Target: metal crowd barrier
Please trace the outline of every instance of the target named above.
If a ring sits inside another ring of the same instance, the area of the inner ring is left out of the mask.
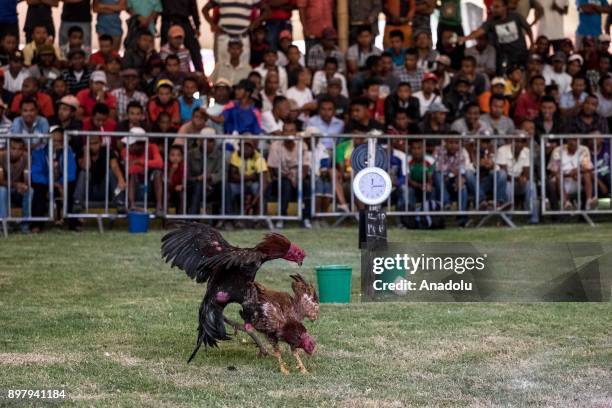
[[[540,149],[541,211],[543,215],[578,215],[585,219],[591,226],[595,225],[590,215],[599,214],[612,214],[612,174],[611,163],[612,135],[588,134],[568,134],[564,135],[543,135],[541,141],[543,148]],[[559,161],[559,169],[558,174],[554,174],[549,168],[554,149],[558,149]],[[567,154],[567,141],[576,140],[576,150],[574,154]],[[589,193],[583,180],[584,176],[591,179],[591,188]],[[566,172],[563,168],[564,161],[571,161],[572,170]],[[580,151],[585,151],[585,163],[581,162]],[[600,153],[604,153],[601,162],[597,159]],[[598,208],[589,208],[592,202]],[[566,191],[571,188],[575,186],[575,191]],[[598,141],[602,141],[602,146],[598,146]],[[599,184],[604,184],[604,192]],[[587,195],[592,195],[589,203]],[[575,169],[575,175],[570,174]],[[576,163],[574,167],[574,155]]]
[[[281,214],[281,202],[282,182],[281,177],[277,177],[276,211],[274,215],[268,213],[268,173],[259,172],[257,180],[246,180],[245,171],[239,171],[239,181],[229,182],[229,175],[231,151],[226,148],[230,145],[240,152],[240,162],[245,164],[244,149],[246,140],[253,140],[265,147],[275,141],[292,140],[296,142],[297,156],[297,179],[302,181],[302,143],[302,138],[291,136],[218,135],[210,136],[198,134],[166,134],[148,133],[144,135],[125,132],[104,132],[66,131],[63,145],[68,146],[70,138],[84,138],[83,148],[86,161],[90,161],[90,140],[94,135],[102,138],[105,151],[106,169],[103,200],[96,202],[90,201],[90,169],[84,169],[84,184],[85,197],[80,211],[68,211],[68,205],[64,205],[64,217],[84,219],[91,218],[98,220],[98,225],[102,230],[102,220],[126,217],[124,213],[120,213],[113,209],[111,203],[109,160],[111,156],[112,145],[118,146],[123,137],[145,137],[145,156],[142,198],[135,203],[130,203],[126,196],[127,206],[150,210],[149,188],[151,183],[149,164],[149,147],[153,139],[162,146],[161,153],[164,160],[163,169],[159,169],[163,175],[163,194],[161,206],[155,208],[157,213],[167,219],[247,220],[267,222],[270,228],[272,220],[298,220],[302,219],[303,185],[297,182],[297,215]],[[179,204],[173,211],[169,202],[173,193],[168,191],[170,172],[168,158],[172,145],[171,141],[176,138],[182,139],[183,173]],[[207,210],[211,200],[209,196],[210,185],[207,174],[209,151],[208,140],[213,141],[221,156],[220,183],[219,200],[220,210],[215,214]],[[188,146],[194,141],[202,142],[198,149],[202,156],[201,182],[187,182],[190,175],[189,163],[190,153],[195,151]],[[248,208],[245,201],[249,186],[256,185],[257,208]],[[127,153],[122,169],[126,186],[130,186],[130,157]],[[201,186],[201,196],[195,212],[193,208],[188,209],[188,198],[195,199],[192,192],[200,189]],[[239,211],[232,211],[233,202],[227,201],[239,197]],[[70,201],[65,188],[65,203]],[[284,156],[284,150],[280,149],[282,163]]]
[[[400,151],[406,160],[410,155],[409,143],[422,143],[423,158],[433,155],[434,147],[441,145],[444,140],[458,140],[460,153],[465,148],[472,148],[467,153],[480,151],[482,140],[492,142],[492,153],[495,161],[498,148],[508,143],[514,156],[517,141],[528,139],[529,153],[529,188],[535,193],[536,180],[534,174],[535,154],[533,138],[529,138],[523,134],[509,135],[379,135],[362,134],[364,135],[347,135],[311,136],[312,163],[316,162],[314,146],[322,139],[326,138],[334,141],[328,152],[332,163],[330,167],[333,194],[331,207],[332,211],[313,211],[313,217],[340,217],[338,223],[347,216],[357,216],[357,207],[352,189],[354,172],[350,172],[350,179],[343,182],[342,188],[349,191],[349,194],[338,193],[338,165],[336,155],[338,140],[350,138],[360,138],[364,140],[373,136],[384,144],[387,151],[387,168],[390,169],[392,157],[398,150],[392,146],[394,140],[404,140],[404,149]],[[467,185],[468,190],[467,199],[474,204],[470,208],[460,192],[453,205],[443,205],[445,198],[444,189],[440,188],[430,194],[426,194],[426,167],[422,166],[421,197],[415,197],[417,202],[420,198],[421,208],[415,208],[410,204],[408,198],[409,187],[408,174],[404,174],[403,193],[403,206],[399,207],[392,202],[392,197],[397,197],[400,186],[393,186],[396,193],[391,195],[383,207],[388,215],[393,216],[484,216],[479,225],[484,224],[491,216],[500,216],[508,225],[515,227],[510,216],[533,214],[537,209],[535,202],[537,198],[533,193],[526,209],[518,208],[515,201],[515,187],[517,181],[513,173],[509,177],[511,199],[502,206],[497,205],[500,194],[496,180],[500,171],[495,164],[492,172],[493,176],[492,196],[493,208],[479,209],[479,201],[481,182],[480,153],[469,159],[473,167],[473,185]],[[349,206],[350,211],[338,211],[338,195],[343,195],[346,200],[345,204]],[[428,201],[436,201],[441,205],[436,209],[422,205]],[[313,189],[312,208],[316,210],[315,201],[315,194]],[[315,175],[311,171],[312,186],[315,182]],[[464,181],[459,181],[462,189]]]
[[[0,154],[4,159],[0,166],[0,181],[4,180],[0,185],[0,220],[2,227],[3,236],[8,236],[8,222],[24,223],[53,221],[54,207],[54,166],[49,164],[54,162],[54,149],[52,139],[48,135],[0,134],[0,138],[3,142],[4,150],[0,150]],[[32,166],[32,154],[35,149],[44,149],[48,168],[48,193],[46,197],[47,215],[32,215],[32,201],[34,197],[31,174]],[[26,167],[23,171],[28,188],[21,194],[12,183],[11,163],[12,153],[12,144],[14,140],[24,141],[25,150],[20,153],[25,154]],[[12,198],[13,193],[21,197],[22,201],[20,207],[22,212],[17,216]]]

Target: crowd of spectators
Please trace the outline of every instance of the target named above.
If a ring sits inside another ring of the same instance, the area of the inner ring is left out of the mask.
[[[59,6],[59,0],[29,0],[25,25],[26,46],[20,47],[15,0],[3,0],[0,9],[0,133],[40,135],[21,139],[0,139],[0,218],[8,215],[8,202],[23,206],[24,216],[43,216],[48,212],[49,174],[53,170],[56,198],[68,197],[69,212],[79,213],[88,200],[109,200],[121,211],[136,207],[143,194],[150,194],[157,216],[164,216],[164,196],[177,212],[199,213],[256,214],[270,202],[278,199],[282,216],[298,193],[298,143],[294,140],[267,142],[261,135],[319,135],[315,143],[305,137],[302,164],[304,198],[316,193],[316,211],[350,211],[351,152],[373,129],[392,135],[465,135],[464,143],[452,138],[424,142],[419,137],[384,140],[391,152],[395,207],[412,209],[434,200],[440,208],[503,208],[516,201],[534,210],[530,220],[537,223],[537,183],[546,183],[550,206],[595,208],[598,197],[610,195],[610,138],[597,137],[584,141],[568,138],[564,144],[540,143],[542,135],[566,133],[608,135],[612,113],[612,77],[610,73],[609,7],[606,0],[580,0],[570,5],[567,0],[487,0],[484,24],[472,33],[463,33],[461,2],[452,0],[349,0],[349,46],[346,53],[339,48],[332,0],[254,0],[242,2],[211,0],[199,11],[195,0],[62,0],[61,26],[55,28],[50,10]],[[209,77],[204,74],[200,45],[200,14],[211,25],[215,46],[215,66]],[[546,149],[548,179],[540,181],[530,177],[531,138],[536,149]],[[64,152],[64,131],[131,132],[127,138],[72,136]],[[574,40],[564,36],[564,18],[570,7],[578,7],[579,21]],[[302,50],[293,43],[292,11],[298,10],[306,46]],[[386,17],[382,50],[375,45],[380,12]],[[167,146],[163,138],[145,143],[147,131],[174,135]],[[310,228],[311,199],[305,199],[302,224]],[[497,139],[476,143],[468,137],[481,134],[499,135]],[[249,139],[218,141],[214,135],[251,135]],[[439,15],[434,45],[431,20],[436,9]],[[99,48],[92,50],[92,11]],[[40,231],[41,223],[21,224],[22,230]],[[130,15],[124,34],[120,17],[123,10]],[[503,139],[504,134],[524,133],[522,140]],[[47,134],[52,141],[53,164],[49,162]],[[201,134],[203,138],[184,138],[181,134]],[[78,229],[78,221],[71,219],[68,227]],[[344,133],[359,137],[335,138]]]

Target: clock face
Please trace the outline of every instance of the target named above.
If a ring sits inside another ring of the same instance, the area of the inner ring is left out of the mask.
[[[376,205],[385,201],[391,193],[391,181],[389,175],[383,170],[379,168],[367,168],[360,171],[356,176],[353,182],[353,187],[355,194],[359,200],[368,205]]]

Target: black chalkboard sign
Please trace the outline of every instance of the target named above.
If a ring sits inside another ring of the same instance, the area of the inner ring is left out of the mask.
[[[359,248],[362,249],[370,244],[380,244],[385,245],[387,241],[387,229],[386,214],[383,210],[369,208],[368,210],[361,210],[359,214]]]

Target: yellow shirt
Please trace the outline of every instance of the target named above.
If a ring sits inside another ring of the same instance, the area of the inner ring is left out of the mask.
[[[24,65],[28,67],[32,65],[32,62],[34,58],[35,53],[37,49],[37,46],[34,41],[30,41],[32,42],[26,44],[23,49],[22,51],[24,59]],[[59,61],[59,56],[60,54],[58,49],[55,45],[54,48],[57,61],[58,59]]]
[[[268,167],[266,162],[262,155],[258,152],[254,153],[253,157],[249,158],[245,158],[246,165],[244,167],[242,164],[241,153],[238,151],[234,151],[231,156],[230,163],[231,165],[236,167],[247,176],[251,176],[257,173],[266,172],[268,171]]]

